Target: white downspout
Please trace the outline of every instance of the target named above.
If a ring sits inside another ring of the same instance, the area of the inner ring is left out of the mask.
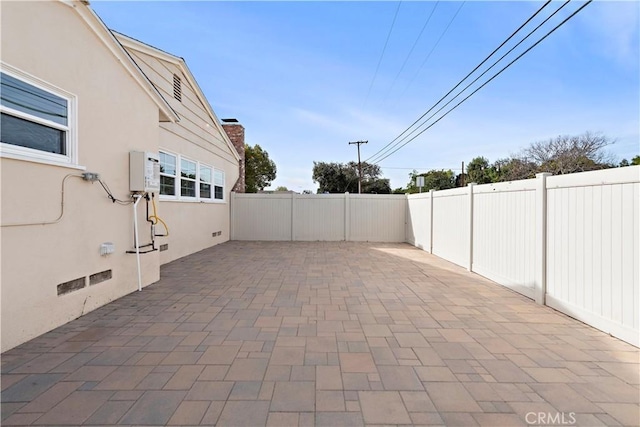
[[[139,194],[132,195],[136,200],[133,205],[134,223],[134,232],[136,256],[137,265],[138,285],[138,291],[142,291],[141,266],[140,260],[139,243],[138,227],[137,214],[137,207],[138,203],[142,200],[142,196]]]

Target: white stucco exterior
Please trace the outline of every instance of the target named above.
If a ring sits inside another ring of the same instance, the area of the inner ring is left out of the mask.
[[[185,90],[189,103],[170,106],[161,84],[152,85],[121,45],[87,5],[80,2],[53,2],[1,2],[1,52],[2,68],[50,85],[72,95],[76,117],[74,128],[77,140],[77,162],[63,165],[12,156],[3,151],[0,158],[1,176],[1,350],[5,351],[137,289],[138,280],[136,256],[125,252],[134,248],[132,206],[113,203],[98,182],[88,182],[76,176],[86,171],[98,173],[117,199],[129,200],[129,151],[158,152],[161,147],[199,159],[225,171],[228,191],[238,177],[237,157],[222,143],[212,144],[204,130],[197,132],[191,123],[198,116],[207,119],[194,96]],[[226,202],[206,204],[181,202],[161,202],[158,213],[171,228],[169,251],[141,254],[141,275],[143,287],[156,282],[160,275],[160,264],[224,241],[228,239],[229,207],[227,194]],[[138,209],[141,245],[150,242],[149,229],[143,200]],[[60,295],[57,285],[80,278],[86,280],[84,288]],[[89,276],[110,270],[112,278],[89,286]],[[116,249],[113,254],[100,256],[100,245],[111,241]],[[64,192],[63,216],[56,222],[61,210],[62,188]],[[217,231],[224,231],[214,239],[210,234]]]

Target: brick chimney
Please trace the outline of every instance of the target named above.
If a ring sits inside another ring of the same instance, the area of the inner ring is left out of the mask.
[[[239,167],[239,177],[232,190],[233,191],[239,193],[245,193],[245,140],[244,127],[234,118],[230,118],[228,119],[221,119],[222,126],[240,156]]]

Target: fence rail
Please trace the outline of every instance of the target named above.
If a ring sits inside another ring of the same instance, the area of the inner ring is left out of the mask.
[[[371,241],[390,242],[406,242],[492,280],[635,345],[640,345],[640,166],[634,166],[560,176],[539,175],[534,179],[504,183],[479,185],[471,184],[467,187],[412,195],[370,195],[344,194],[318,195],[276,194],[231,194],[231,239],[236,240]]]

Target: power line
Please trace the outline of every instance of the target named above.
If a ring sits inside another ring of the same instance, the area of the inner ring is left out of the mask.
[[[386,169],[403,170],[417,170],[415,171],[422,170],[462,170],[459,168],[454,168],[446,167],[448,168],[427,167],[393,167],[377,165],[382,169]]]
[[[400,146],[377,161],[376,163],[384,160],[415,139],[427,130],[432,127],[447,115],[454,110],[472,96],[522,57],[568,21],[570,19],[592,2],[592,0],[586,1],[586,3],[551,30],[535,43],[495,74],[488,80],[440,117],[434,122]]]
[[[427,62],[438,45],[444,36],[448,31],[451,25],[455,19],[466,2],[462,2],[461,4],[436,42],[426,57],[421,64],[417,71],[407,85],[402,93],[401,92],[400,99],[405,94],[408,89],[415,80],[420,73],[422,69]]]
[[[401,137],[423,118],[467,79],[485,63],[500,49],[520,31],[525,26],[546,7],[552,2],[549,0],[540,8],[506,39],[483,60],[470,72],[463,78],[446,94],[438,100],[435,104],[394,139],[373,155],[366,159],[365,162],[377,156],[388,147]]]
[[[421,128],[431,119],[450,104],[461,95],[470,87],[480,79],[525,41],[534,33],[539,29],[561,10],[568,5],[571,0],[568,0],[563,4],[537,26],[531,31],[515,45],[497,60],[483,72],[471,82],[468,84],[446,103],[425,120],[417,127],[396,142],[393,146],[386,150],[387,152],[402,142]],[[421,119],[439,103],[442,99],[432,107],[419,119]],[[378,157],[383,155],[386,153],[381,153]],[[452,92],[450,91],[445,97]]]
[[[594,0],[588,0],[588,1],[545,35],[534,44],[527,49],[488,80],[440,117],[434,122],[423,130],[388,154],[375,162],[378,163],[384,160],[415,139],[427,130],[434,126],[437,123],[476,93],[490,82],[526,54],[549,36],[593,1]]]
[[[427,18],[421,30],[413,44],[402,65],[400,69],[394,79],[385,97],[387,99],[393,88],[398,78],[404,69],[424,31],[428,25],[440,1],[437,1],[434,6]]]
[[[399,1],[396,9],[391,26],[388,33],[383,49],[381,54],[375,71],[365,99],[365,104],[367,103],[368,99],[376,78],[385,52],[392,32],[395,24],[396,20],[402,1]]]

